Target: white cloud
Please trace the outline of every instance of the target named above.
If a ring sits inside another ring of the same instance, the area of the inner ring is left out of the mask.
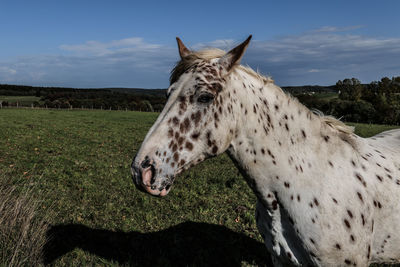
[[[18,72],[16,70],[6,66],[0,66],[0,73],[7,75],[14,75]]]
[[[318,69],[311,69],[307,72],[314,73],[316,73],[322,71]]]
[[[217,39],[219,40],[210,41],[212,42],[198,43],[196,44],[189,48],[196,50],[211,48],[218,48],[224,50],[228,50],[234,46],[235,44],[235,40],[231,39]]]
[[[72,45],[64,44],[58,47],[62,50],[83,54],[104,55],[113,53],[118,52],[124,52],[150,51],[162,48],[159,44],[154,44],[144,43],[143,38],[133,37],[119,40],[114,40],[110,42],[105,43],[96,41],[88,41],[83,44]]]
[[[355,25],[353,26],[342,27],[326,26],[322,27],[318,29],[316,29],[310,32],[317,32],[315,33],[322,32],[341,32],[350,31],[362,28],[364,27],[360,25]]]
[[[242,61],[253,68],[272,76],[279,85],[326,84],[333,84],[339,79],[350,77],[356,77],[365,82],[379,79],[384,76],[400,76],[400,38],[380,38],[351,34],[352,27],[343,28],[327,27],[319,30],[310,31],[302,34],[282,37],[269,40],[258,40],[255,36]],[[168,86],[168,80],[169,72],[178,58],[177,46],[169,46],[146,42],[143,38],[133,37],[109,42],[90,41],[80,44],[64,44],[59,47],[64,53],[49,55],[26,56],[0,63],[0,82],[80,87],[96,87],[119,86],[129,87],[164,88]],[[195,50],[207,47],[216,47],[228,50],[244,40],[220,39],[211,42],[194,44],[190,47]]]
[[[379,79],[384,76],[400,75],[400,38],[377,38],[347,33],[340,33],[332,28],[328,31],[319,31],[307,32],[303,34],[288,36],[272,40],[262,41],[254,41],[248,51],[244,58],[245,62],[254,67],[271,74],[278,83],[282,85],[319,84],[334,84],[338,79],[342,79],[346,77],[358,77],[364,82],[368,82]]]

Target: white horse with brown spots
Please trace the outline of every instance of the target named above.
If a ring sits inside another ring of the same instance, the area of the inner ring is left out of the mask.
[[[227,151],[258,198],[256,213],[257,224],[276,265],[290,265],[339,266],[344,265],[365,266],[373,262],[400,262],[400,130],[389,131],[372,138],[362,138],[352,133],[352,129],[332,118],[315,114],[285,93],[269,79],[260,75],[249,68],[239,65],[240,60],[250,40],[251,35],[246,41],[227,53],[217,49],[192,52],[177,38],[181,59],[172,72],[167,104],[148,133],[132,164],[132,171],[135,184],[141,189],[153,195],[165,196],[169,191],[176,175],[207,158]]]

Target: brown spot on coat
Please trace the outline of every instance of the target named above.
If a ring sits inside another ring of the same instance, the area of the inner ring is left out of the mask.
[[[174,161],[177,162],[178,162],[179,158],[179,156],[178,152],[175,152],[173,156]]]
[[[351,229],[351,226],[348,220],[346,219],[344,219],[344,222],[347,228]]]
[[[176,152],[178,147],[177,144],[174,144],[172,148],[172,152]]]
[[[173,123],[176,127],[179,123],[179,119],[177,117],[173,117],[172,120]]]
[[[363,199],[362,194],[359,192],[357,192],[357,194],[362,203],[364,202]]]
[[[192,114],[191,113],[191,118],[195,125],[197,127],[201,119],[201,111],[198,111],[196,112]]]
[[[362,176],[358,173],[355,173],[355,176],[363,185],[365,188],[367,186],[365,181]]]
[[[200,135],[200,133],[198,132],[196,132],[192,134],[191,137],[192,139],[197,140]]]
[[[185,146],[190,152],[193,148],[193,144],[192,143],[187,141],[185,144]]]
[[[185,118],[183,122],[180,125],[180,130],[182,133],[186,133],[190,128],[190,120],[187,118]]]
[[[172,129],[169,129],[168,132],[168,137],[171,138],[173,137],[174,133]]]
[[[351,211],[349,210],[347,210],[347,212],[350,218],[353,218],[353,215]]]

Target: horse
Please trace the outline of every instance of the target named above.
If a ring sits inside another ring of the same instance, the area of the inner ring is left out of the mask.
[[[400,263],[400,130],[391,130],[370,138],[362,138],[353,133],[353,129],[337,119],[311,111],[276,85],[272,79],[239,64],[251,38],[251,34],[245,41],[228,52],[217,49],[191,51],[177,38],[180,60],[171,72],[166,105],[147,134],[132,163],[133,180],[139,190],[161,197],[168,194],[176,176],[183,171],[210,157],[216,156],[226,151],[257,197],[256,214],[257,227],[276,266],[367,266],[371,263]]]

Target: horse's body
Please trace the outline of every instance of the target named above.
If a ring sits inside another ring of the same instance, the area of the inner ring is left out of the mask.
[[[149,193],[162,196],[167,194],[176,174],[211,156],[227,151],[258,198],[256,216],[257,224],[276,265],[300,265],[333,266],[343,265],[366,266],[372,262],[398,262],[400,258],[400,130],[389,131],[372,138],[364,139],[352,133],[351,129],[335,119],[314,114],[296,100],[287,95],[269,79],[259,75],[250,69],[237,65],[250,39],[226,54],[217,49],[198,53],[190,52],[178,41],[182,60],[174,70],[171,79],[170,95],[167,104],[148,134],[132,165],[135,183]]]

